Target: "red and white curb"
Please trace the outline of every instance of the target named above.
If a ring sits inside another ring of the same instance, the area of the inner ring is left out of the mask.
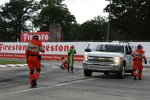
[[[27,64],[7,64],[5,65],[0,65],[0,68],[13,67],[23,67],[29,65]]]

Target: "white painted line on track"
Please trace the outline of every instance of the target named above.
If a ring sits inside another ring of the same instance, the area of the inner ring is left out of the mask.
[[[7,64],[5,65],[0,65],[0,68],[13,67],[23,67],[28,65],[26,64]]]
[[[32,88],[18,91],[13,92],[5,93],[0,94],[0,96],[5,95],[11,95],[21,93],[30,91],[43,89],[46,88],[47,89],[48,88],[52,88],[56,87],[63,86],[76,83],[84,82],[92,80],[95,80],[93,79],[82,79],[84,80],[79,80],[70,82],[62,83],[54,85],[50,85],[50,83],[48,86],[42,87]]]

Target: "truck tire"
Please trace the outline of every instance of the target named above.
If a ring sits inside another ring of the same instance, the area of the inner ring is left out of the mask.
[[[120,79],[124,79],[125,77],[125,66],[122,66],[122,68],[120,72],[119,71],[118,76]]]
[[[108,75],[110,73],[108,72],[104,72],[104,75]]]
[[[92,71],[91,71],[84,69],[84,76],[89,77],[93,76],[92,75]]]

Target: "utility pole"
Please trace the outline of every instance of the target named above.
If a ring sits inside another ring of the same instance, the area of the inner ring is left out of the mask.
[[[107,34],[107,42],[109,42],[110,29],[110,6],[109,9],[108,21]],[[109,3],[111,6],[111,0],[105,0],[110,2]]]

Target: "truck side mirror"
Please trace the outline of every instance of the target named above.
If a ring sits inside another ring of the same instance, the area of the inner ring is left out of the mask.
[[[127,51],[126,54],[132,54],[132,51]]]
[[[85,52],[91,52],[91,49],[87,48],[86,50],[85,48]]]

